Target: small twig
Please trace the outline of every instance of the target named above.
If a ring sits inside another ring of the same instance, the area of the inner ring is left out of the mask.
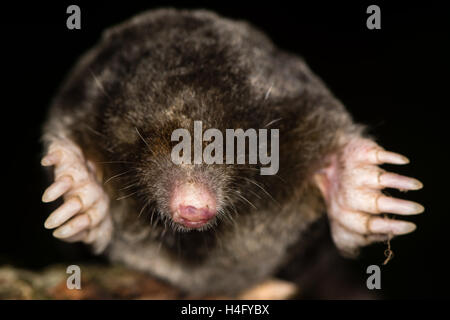
[[[391,240],[393,236],[391,232],[387,241],[387,248],[384,252],[384,254],[386,258],[384,262],[383,261],[383,265],[386,265],[394,256],[394,254],[392,250],[391,249]]]

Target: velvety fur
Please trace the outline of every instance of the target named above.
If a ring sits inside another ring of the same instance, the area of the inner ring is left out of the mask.
[[[104,185],[111,197],[111,212],[114,222],[114,235],[106,253],[114,260],[145,271],[168,281],[192,294],[233,294],[277,272],[294,252],[301,252],[307,239],[301,236],[325,211],[317,189],[311,182],[312,175],[321,167],[326,156],[339,148],[338,140],[341,135],[359,130],[343,107],[309,69],[302,59],[276,48],[266,36],[246,23],[222,18],[211,12],[162,9],[145,13],[105,32],[99,44],[85,55],[71,73],[55,99],[44,132],[44,140],[48,142],[55,136],[68,136],[81,146],[87,158],[96,162],[105,180],[120,173]],[[170,153],[174,143],[170,141],[171,132],[178,127],[193,130],[193,120],[202,120],[204,129],[249,128],[278,128],[280,132],[280,170],[276,176],[261,176],[257,165],[207,165],[177,166],[172,163]],[[205,230],[186,232],[174,225],[168,217],[168,197],[175,181],[202,181],[218,199],[219,215],[214,227]]]

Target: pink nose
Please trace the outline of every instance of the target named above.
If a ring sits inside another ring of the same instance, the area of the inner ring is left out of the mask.
[[[172,219],[176,222],[181,224],[189,228],[199,228],[206,224],[211,219],[216,215],[216,201],[214,195],[204,186],[200,184],[186,183],[184,184],[178,185],[173,189],[170,206],[172,213]]]
[[[207,207],[205,208],[198,208],[191,206],[185,206],[181,205],[179,208],[179,216],[184,219],[194,222],[197,222],[211,219],[215,214],[215,212]]]

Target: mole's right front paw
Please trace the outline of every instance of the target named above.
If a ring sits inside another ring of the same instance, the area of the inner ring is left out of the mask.
[[[58,228],[52,233],[55,237],[69,242],[82,241],[93,245],[94,250],[98,253],[104,250],[111,239],[113,227],[109,211],[109,198],[97,180],[94,166],[90,161],[86,161],[80,148],[70,140],[62,139],[53,141],[41,162],[42,166],[54,166],[54,176],[55,182],[44,191],[42,202],[51,202],[64,195],[64,203],[49,216],[44,224],[47,229]]]

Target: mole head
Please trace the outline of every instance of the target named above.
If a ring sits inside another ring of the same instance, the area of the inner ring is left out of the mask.
[[[140,216],[140,221],[146,220],[170,226],[177,231],[188,231],[192,230],[203,231],[215,226],[223,219],[231,220],[230,216],[234,210],[232,194],[237,191],[230,187],[233,182],[234,172],[232,167],[220,164],[190,164],[186,163],[178,164],[173,162],[171,156],[173,147],[179,143],[171,140],[171,135],[174,130],[181,127],[192,129],[190,124],[170,123],[153,123],[149,121],[150,125],[137,126],[133,123],[127,131],[128,142],[114,145],[114,160],[123,160],[123,168],[114,170],[109,176],[113,176],[122,171],[126,173],[114,179],[112,183],[118,183],[115,190],[119,192],[118,197],[124,198],[129,195],[128,200],[134,200],[136,206],[131,215],[135,210]],[[126,119],[120,122],[122,126],[126,123]],[[119,138],[124,137],[122,129]],[[118,134],[112,133],[113,139]]]
[[[267,200],[269,196],[264,181],[257,164],[230,164],[205,161],[204,156],[200,162],[196,161],[195,143],[198,131],[201,135],[211,128],[225,133],[227,128],[243,127],[240,123],[235,123],[220,113],[221,107],[214,112],[204,112],[204,104],[199,97],[195,99],[184,96],[179,102],[145,104],[153,107],[145,112],[139,109],[143,106],[136,102],[134,107],[129,105],[126,110],[121,104],[114,108],[115,115],[105,119],[105,127],[108,131],[106,135],[109,139],[108,149],[111,153],[110,161],[123,163],[120,168],[111,172],[109,176],[118,176],[113,182],[122,182],[113,189],[119,192],[118,197],[126,197],[136,203],[132,213],[138,215],[140,221],[147,219],[155,224],[169,226],[178,231],[203,231],[222,223],[234,223],[233,215],[247,213],[255,208],[259,201]],[[178,150],[176,154],[184,158],[185,152],[192,161],[179,163],[173,160],[174,150]],[[200,152],[204,155],[211,143],[209,139],[201,139],[202,148]],[[190,134],[173,139],[173,134],[179,130],[186,130]],[[190,148],[176,148],[187,141]],[[197,122],[201,122],[201,130],[196,130]],[[226,152],[222,152],[225,161]]]

